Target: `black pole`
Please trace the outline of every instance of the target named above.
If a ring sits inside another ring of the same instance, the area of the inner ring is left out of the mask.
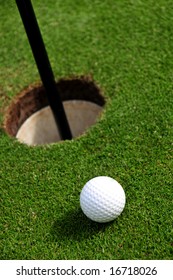
[[[62,139],[72,139],[72,135],[70,129],[64,109],[60,95],[57,89],[55,81],[54,76],[49,60],[43,40],[32,5],[31,0],[15,0],[24,25],[28,38],[37,66],[40,76],[46,91],[48,100],[54,116],[55,120],[60,132]]]

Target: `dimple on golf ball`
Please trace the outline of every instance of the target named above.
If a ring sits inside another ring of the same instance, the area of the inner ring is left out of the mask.
[[[83,212],[87,217],[96,222],[103,223],[112,221],[120,215],[124,209],[126,200],[125,193],[121,185],[117,181],[110,177],[104,176],[100,176],[92,179],[87,182],[84,186],[81,192],[80,197],[80,205]]]

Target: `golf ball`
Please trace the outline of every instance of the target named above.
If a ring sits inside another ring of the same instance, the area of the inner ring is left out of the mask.
[[[83,212],[87,217],[96,222],[103,223],[109,222],[113,220],[119,216],[122,212],[125,206],[126,199],[124,190],[120,184],[115,180],[109,177],[105,176],[100,176],[92,179],[87,182],[83,188],[80,195],[80,205]]]

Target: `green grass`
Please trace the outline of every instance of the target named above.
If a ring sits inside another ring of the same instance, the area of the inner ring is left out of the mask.
[[[14,1],[0,0],[0,35],[1,39],[0,58],[0,181],[1,204],[0,225],[1,230],[0,255],[1,259],[171,259],[173,254],[173,106],[172,98],[173,92],[173,3],[169,0],[152,1],[121,0],[113,1],[89,0],[85,1],[33,0],[34,6],[56,78],[90,74],[103,90],[107,102],[100,120],[83,136],[74,140],[41,147],[26,147],[4,133],[3,126],[4,113],[14,96],[26,86],[39,80],[37,69]],[[123,186],[126,193],[127,201],[125,209],[121,216],[112,223],[103,225],[92,222],[83,216],[79,206],[79,194],[84,184],[93,177],[102,175],[111,176]]]

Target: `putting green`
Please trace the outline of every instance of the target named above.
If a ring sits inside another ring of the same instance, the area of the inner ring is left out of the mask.
[[[173,166],[173,104],[172,100],[173,84],[173,33],[172,24],[173,16],[172,1],[168,0],[155,1],[151,0],[141,1],[112,0],[106,1],[32,0],[56,79],[90,75],[95,82],[102,90],[106,103],[100,118],[85,134],[73,140],[33,147],[21,143],[13,136],[6,133],[4,129],[4,116],[13,99],[25,88],[40,80],[21,20],[14,1],[0,1],[0,28],[1,36],[0,59],[0,207],[0,259],[153,259],[172,259],[173,251],[173,207],[173,178],[172,174]],[[86,218],[80,209],[79,200],[80,193],[87,180],[97,176],[110,176],[121,184],[126,194],[126,205],[124,211],[114,222],[106,224],[95,223]]]

